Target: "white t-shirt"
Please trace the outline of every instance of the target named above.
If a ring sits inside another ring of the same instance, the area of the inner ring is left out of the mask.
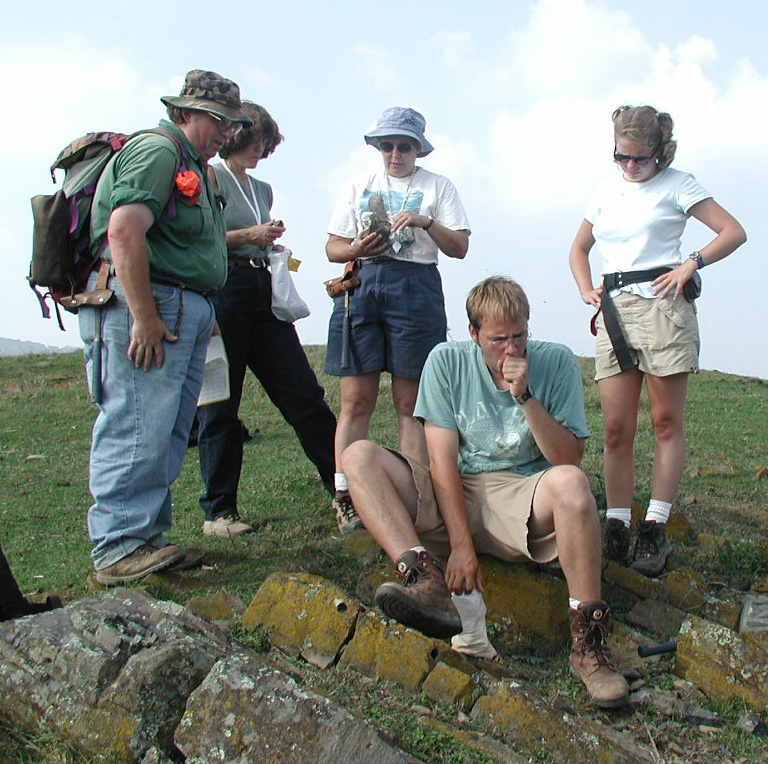
[[[677,267],[684,259],[680,249],[680,240],[692,206],[711,196],[691,174],[668,168],[644,182],[628,182],[620,174],[602,183],[593,194],[584,216],[593,226],[592,232],[603,260],[602,273],[623,272],[668,266]],[[649,283],[629,285],[623,289],[645,297],[654,297]]]
[[[345,238],[353,239],[363,230],[369,227],[370,218],[374,213],[390,221],[396,213],[404,210],[433,217],[435,221],[452,230],[469,230],[469,222],[455,187],[447,178],[417,167],[411,176],[404,178],[389,177],[383,170],[355,178],[348,185],[338,200],[327,233]],[[390,247],[384,254],[399,260],[428,264],[437,264],[439,248],[426,231],[419,228],[407,228],[390,235]]]

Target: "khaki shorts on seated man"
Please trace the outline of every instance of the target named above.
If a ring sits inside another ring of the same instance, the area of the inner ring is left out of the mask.
[[[588,435],[581,375],[575,356],[563,345],[528,339],[529,302],[521,287],[512,280],[494,276],[472,288],[466,303],[471,341],[443,343],[430,352],[422,376],[414,416],[424,421],[430,467],[368,441],[356,441],[344,451],[343,462],[355,508],[369,531],[395,563],[401,583],[386,583],[376,591],[376,602],[387,615],[432,637],[452,637],[455,650],[491,658],[495,653],[486,635],[482,597],[483,585],[477,553],[487,553],[504,560],[560,561],[568,585],[572,638],[571,669],[598,705],[611,708],[625,704],[629,690],[625,679],[612,667],[607,639],[611,610],[601,598],[601,536],[596,506],[586,476],[579,468]],[[451,550],[445,570],[422,544],[438,545],[447,543]]]

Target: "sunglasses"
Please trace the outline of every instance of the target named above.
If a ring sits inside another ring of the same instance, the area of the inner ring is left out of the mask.
[[[379,141],[379,148],[383,153],[392,153],[396,147],[399,153],[403,154],[407,154],[415,150],[415,148],[411,142],[400,142],[396,144],[390,141]]]
[[[219,130],[223,133],[229,132],[232,137],[236,135],[243,129],[243,124],[240,122],[230,120],[208,111],[205,113],[211,118],[218,123]]]
[[[621,154],[614,151],[613,157],[615,161],[621,164],[627,164],[633,159],[638,165],[645,166],[651,161],[656,152],[648,156],[637,156]]]

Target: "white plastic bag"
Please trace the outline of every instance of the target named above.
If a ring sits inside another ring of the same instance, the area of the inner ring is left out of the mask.
[[[272,311],[278,319],[291,323],[310,315],[310,309],[300,296],[294,284],[288,265],[288,260],[292,253],[285,247],[282,252],[271,251],[268,256],[271,274],[272,296]]]

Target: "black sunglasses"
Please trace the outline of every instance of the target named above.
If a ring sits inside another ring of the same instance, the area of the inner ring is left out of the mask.
[[[635,156],[617,153],[615,150],[613,156],[615,161],[621,164],[626,164],[633,160],[639,165],[644,166],[648,164],[655,155],[656,152],[649,156]]]
[[[379,141],[379,149],[385,153],[390,153],[397,147],[398,152],[402,154],[406,154],[416,149],[411,142],[401,142],[396,144],[390,141]]]

